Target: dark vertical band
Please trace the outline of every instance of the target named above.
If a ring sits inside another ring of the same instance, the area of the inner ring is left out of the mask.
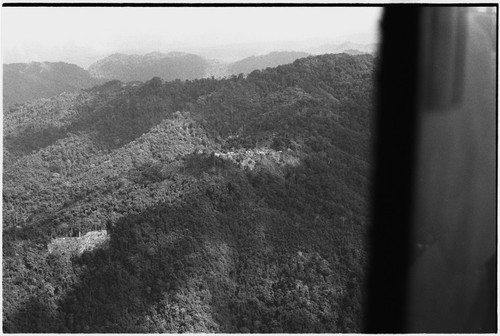
[[[370,266],[368,271],[367,294],[364,315],[364,332],[373,333],[405,333],[406,303],[408,272],[410,256],[411,212],[412,198],[412,182],[414,167],[414,156],[416,128],[417,98],[417,76],[420,8],[412,6],[392,6],[385,8],[382,24],[382,43],[379,55],[377,113],[374,121],[375,129],[374,155],[375,163],[373,179],[374,183],[374,190],[372,194],[372,226],[369,244]]]

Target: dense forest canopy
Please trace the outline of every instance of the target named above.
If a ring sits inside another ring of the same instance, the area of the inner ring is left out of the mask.
[[[370,161],[369,150],[374,58],[370,55],[332,54],[302,58],[286,65],[227,78],[164,81],[157,77],[142,83],[124,83],[117,80],[76,93],[16,106],[4,119],[3,232],[3,332],[87,332],[91,333],[118,332],[280,332],[360,332],[361,306],[366,255],[367,201]]]

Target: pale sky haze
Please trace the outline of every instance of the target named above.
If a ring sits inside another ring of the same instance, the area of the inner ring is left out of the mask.
[[[3,7],[2,12],[2,53],[3,63],[42,61],[63,61],[77,64],[85,68],[91,63],[110,54],[118,52],[143,54],[154,51],[185,51],[203,54],[203,50],[222,46],[233,45],[265,44],[269,47],[280,42],[287,42],[288,50],[292,50],[295,42],[298,50],[301,45],[311,45],[325,43],[338,43],[348,40],[361,43],[376,43],[378,23],[382,9],[374,7],[223,7],[216,8],[204,7],[163,7],[159,8],[115,7],[108,8],[104,7]]]

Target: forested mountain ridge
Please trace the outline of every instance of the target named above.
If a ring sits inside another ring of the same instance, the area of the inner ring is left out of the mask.
[[[301,58],[290,64],[220,80],[210,79],[164,82],[156,77],[142,84],[113,81],[77,94],[67,94],[19,107],[4,118],[3,237],[4,332],[359,332],[362,288],[366,250],[363,239],[367,224],[365,199],[368,183],[371,98],[374,60],[370,55],[351,56],[340,54]],[[95,236],[105,243],[86,243]]]
[[[14,104],[42,98],[49,98],[64,92],[76,92],[81,89],[88,88],[104,82],[91,77],[87,71],[75,65],[62,62],[33,62],[31,63],[16,63],[3,65],[3,101],[4,111],[8,113],[8,108]]]
[[[303,52],[281,51],[259,56],[251,56],[235,62],[227,62],[205,59],[197,55],[180,52],[173,52],[167,53],[153,52],[143,55],[113,54],[90,65],[88,71],[81,68],[76,65],[60,62],[54,63],[48,62],[16,63],[4,65],[3,88],[3,106],[5,113],[9,113],[11,107],[17,104],[31,101],[42,98],[50,98],[61,93],[73,93],[114,79],[126,82],[143,82],[155,77],[159,77],[164,80],[190,80],[209,77],[219,78],[242,74],[246,75],[253,71],[290,63],[299,58],[309,55]]]

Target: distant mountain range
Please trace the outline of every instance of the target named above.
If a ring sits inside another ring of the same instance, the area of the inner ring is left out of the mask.
[[[318,47],[313,50],[313,54],[339,53],[343,53],[352,54],[353,50],[357,54],[359,53],[374,54],[378,47],[378,43],[361,44],[348,41],[349,42],[345,42],[338,44],[325,44]]]
[[[284,51],[282,52],[272,52],[268,54],[260,56],[252,56],[233,63],[228,67],[231,74],[237,74],[242,73],[246,74],[251,72],[255,70],[259,70],[264,69],[268,67],[273,67],[294,62],[296,59],[306,57],[311,55],[304,52]]]
[[[178,52],[165,53],[153,52],[142,56],[138,55],[114,54],[107,57],[89,66],[88,71],[92,77],[116,79],[124,82],[135,81],[146,81],[154,77],[159,77],[167,81],[176,79],[187,80],[204,77],[208,64],[207,60],[197,55]]]
[[[48,98],[64,92],[73,92],[112,80],[119,80],[123,82],[139,81],[144,82],[154,77],[160,77],[163,81],[182,80],[193,80],[198,78],[223,77],[242,74],[246,75],[254,71],[291,63],[300,58],[307,57],[310,53],[295,51],[280,51],[261,55],[248,57],[235,62],[225,62],[217,60],[210,60],[194,54],[179,52],[172,52],[168,53],[154,52],[143,55],[113,54],[90,65],[88,71],[76,65],[60,62],[56,63],[42,62],[5,64],[3,81],[4,91],[4,111],[14,104],[41,98]],[[326,44],[312,50],[312,54],[339,53],[344,53],[352,55],[373,54],[377,49],[377,44],[362,44],[349,42],[338,44]]]
[[[103,83],[103,81],[92,77],[87,71],[75,65],[61,62],[54,63],[46,62],[40,63],[36,61],[31,63],[23,63],[5,64],[3,67],[3,103],[4,109],[14,104],[42,98],[48,98],[59,94],[63,92],[75,92],[81,89],[86,88]]]

